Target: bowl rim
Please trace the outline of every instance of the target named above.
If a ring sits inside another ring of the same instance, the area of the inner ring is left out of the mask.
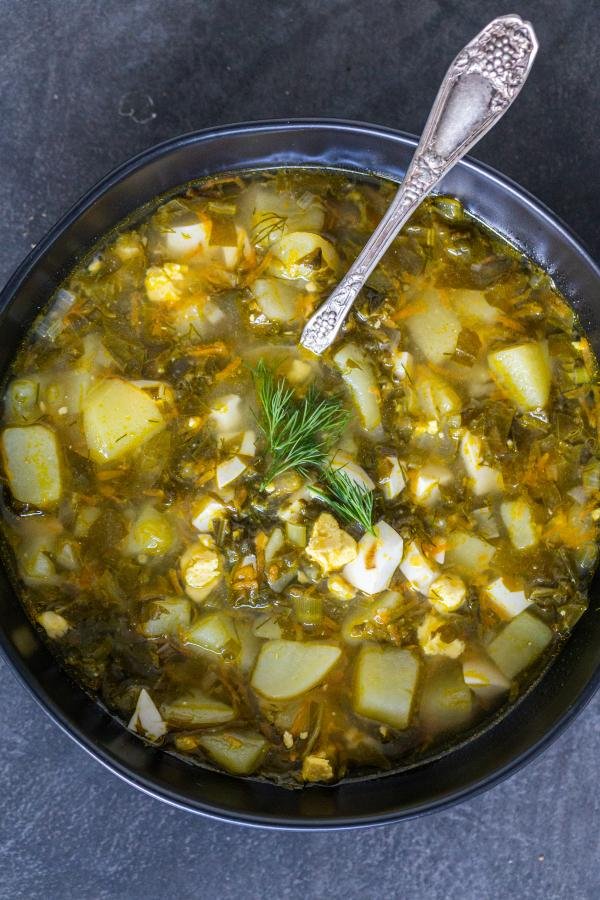
[[[506,763],[466,785],[443,796],[414,805],[411,809],[357,816],[336,816],[297,819],[261,813],[231,812],[212,803],[193,800],[152,779],[135,772],[86,735],[76,722],[52,699],[40,679],[31,672],[26,662],[13,645],[0,623],[0,651],[17,679],[63,732],[97,761],[123,781],[147,795],[165,802],[173,807],[204,816],[215,821],[231,822],[252,827],[294,831],[318,831],[371,827],[414,818],[445,809],[467,798],[474,797],[500,783],[541,753],[556,739],[588,704],[600,686],[600,663],[574,700],[543,735]],[[128,176],[175,150],[219,137],[325,129],[371,137],[391,139],[404,148],[414,148],[418,142],[415,136],[404,131],[358,121],[335,118],[287,118],[243,122],[201,129],[167,139],[140,152],[113,168],[75,201],[29,252],[0,290],[0,314],[27,279],[35,266],[48,252],[57,238],[102,196]],[[585,245],[565,222],[531,193],[491,166],[467,157],[456,166],[473,171],[515,198],[560,235],[585,261],[600,282],[600,268]],[[298,162],[287,167],[308,167]]]

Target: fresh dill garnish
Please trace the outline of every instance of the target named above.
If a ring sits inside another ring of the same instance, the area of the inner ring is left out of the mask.
[[[327,505],[348,523],[361,525],[368,532],[374,535],[373,517],[374,495],[372,491],[356,481],[340,468],[330,467],[323,471],[322,478],[327,490],[312,486],[309,491]]]
[[[322,398],[311,385],[303,399],[298,400],[284,378],[277,379],[261,359],[253,371],[254,384],[260,403],[259,424],[266,440],[270,462],[262,483],[263,488],[276,477],[291,469],[295,469],[305,478],[313,467],[321,469],[327,465],[327,450],[338,440],[350,417],[337,398]]]
[[[271,242],[283,236],[286,228],[287,217],[279,215],[275,213],[266,213],[261,217],[252,230],[252,235],[255,243],[263,243],[267,240]]]

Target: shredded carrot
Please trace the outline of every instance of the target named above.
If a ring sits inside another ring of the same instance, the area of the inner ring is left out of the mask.
[[[403,319],[408,318],[414,315],[426,312],[428,307],[421,301],[416,302],[403,307],[402,307],[394,312],[391,317],[396,322],[397,322]]]
[[[191,348],[187,351],[187,355],[197,356],[195,357],[211,356],[228,355],[230,351],[227,345],[222,341],[217,341],[210,344],[199,345]]]
[[[131,295],[130,318],[130,323],[132,327],[137,328],[140,322],[139,311],[139,307],[138,296],[137,292],[133,291]]]
[[[241,366],[242,359],[239,355],[233,359],[220,371],[216,374],[214,380],[218,382],[226,380],[230,378],[237,373]]]
[[[174,590],[178,595],[182,595],[184,592],[175,569],[170,569],[168,573],[169,580]]]
[[[519,322],[507,316],[500,314],[497,318],[497,322],[512,330],[522,333],[526,333],[527,329]]]

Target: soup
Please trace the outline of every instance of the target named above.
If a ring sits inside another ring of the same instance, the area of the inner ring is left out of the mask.
[[[572,310],[546,274],[467,214],[457,199],[441,195],[424,202],[369,280],[337,341],[321,359],[298,348],[302,326],[352,262],[388,205],[396,187],[387,181],[312,170],[281,170],[207,179],[161,200],[103,239],[66,280],[16,356],[4,390],[2,526],[19,591],[28,612],[71,675],[142,738],[194,761],[238,775],[258,775],[291,787],[402,767],[456,742],[510,707],[542,671],[587,607],[587,588],[596,562],[599,509],[598,374],[595,359]]]

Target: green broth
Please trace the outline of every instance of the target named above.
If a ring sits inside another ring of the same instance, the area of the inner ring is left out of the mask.
[[[586,609],[589,580],[596,565],[600,478],[597,365],[574,312],[547,275],[467,213],[455,197],[432,197],[418,210],[367,283],[336,344],[318,360],[297,346],[303,324],[352,262],[388,205],[396,186],[381,180],[313,170],[283,170],[219,177],[192,185],[106,237],[72,272],[17,354],[5,389],[2,440],[4,490],[2,528],[17,564],[22,602],[72,675],[145,740],[238,775],[257,774],[289,786],[396,768],[460,739],[510,705],[534,680]]]

